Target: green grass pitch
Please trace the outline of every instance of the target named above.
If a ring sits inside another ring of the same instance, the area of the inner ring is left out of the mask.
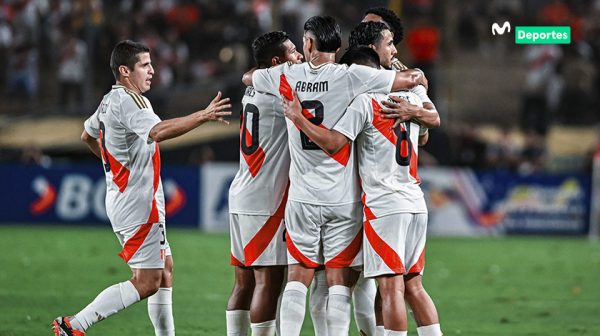
[[[428,243],[425,283],[438,308],[445,335],[485,336],[490,335],[600,335],[600,245],[584,239],[550,238],[485,238],[477,239],[431,238]],[[129,278],[129,270],[118,257],[119,244],[109,228],[75,228],[27,227],[23,226],[0,226],[0,336],[51,335],[49,323],[55,316],[74,313],[90,302],[105,287]],[[232,283],[232,270],[229,264],[229,244],[227,235],[211,235],[192,230],[171,230],[168,237],[174,252],[175,270],[174,310],[178,335],[225,335],[224,311]],[[87,335],[154,335],[147,313],[144,301],[94,326]],[[312,326],[307,314],[302,335],[312,335]],[[416,335],[412,321],[408,334]],[[357,335],[353,324],[351,335]]]

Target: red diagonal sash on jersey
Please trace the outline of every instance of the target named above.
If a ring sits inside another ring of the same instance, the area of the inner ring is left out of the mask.
[[[155,151],[152,157],[153,171],[153,197],[150,214],[147,223],[155,223],[159,221],[159,217],[158,210],[156,202],[156,192],[157,192],[160,179],[160,171],[161,167],[160,154],[158,143],[155,143]]]
[[[372,99],[373,119],[372,123],[377,130],[395,146],[397,141],[397,136],[392,128],[395,119],[389,119],[383,118],[383,114],[380,112],[382,108],[380,104],[374,99]]]
[[[325,151],[322,151],[325,153],[336,161],[344,166],[346,166],[349,160],[351,152],[351,144],[347,143],[337,152],[333,154],[330,154]],[[290,101],[294,100],[293,91],[285,75],[281,73],[280,78],[279,92],[283,96]],[[304,117],[310,120],[315,117],[307,110],[303,108],[302,113]],[[322,128],[327,129],[324,125],[320,124],[316,125]],[[296,124],[296,128],[300,129],[299,128]]]
[[[380,112],[382,108],[380,104],[374,99],[372,99],[373,117],[372,125],[387,139],[396,147],[397,139],[398,139],[396,134],[392,128],[395,119],[389,119],[383,118],[383,114]],[[415,179],[418,184],[421,180],[417,173],[418,157],[414,149],[415,144],[413,144],[412,152],[409,169],[409,174]],[[406,157],[408,153],[408,141],[402,141],[400,150],[402,155]],[[400,125],[399,127],[405,127]]]
[[[105,162],[109,162],[110,169],[113,176],[112,180],[118,187],[120,192],[123,193],[127,186],[130,173],[130,171],[126,168],[107,151],[109,150],[104,150],[104,146],[100,146],[102,156]],[[104,135],[101,130],[99,142],[102,143]]]
[[[252,154],[248,155],[240,149],[241,153],[249,168],[250,173],[254,178],[258,173],[264,162],[265,158],[265,154],[264,150],[259,146]],[[240,130],[240,147],[241,145],[241,141],[245,141],[247,146],[251,146],[252,142],[252,136],[247,128],[246,129],[245,120],[243,120],[242,128]],[[245,133],[245,139],[241,139],[242,133]],[[245,132],[242,131],[245,129]]]

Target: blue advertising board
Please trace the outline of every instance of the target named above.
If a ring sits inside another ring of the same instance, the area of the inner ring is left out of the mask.
[[[0,194],[0,222],[9,223],[49,223],[72,224],[99,224],[108,223],[105,208],[105,198],[106,188],[104,174],[100,165],[79,165],[57,166],[46,169],[38,166],[18,165],[1,165],[0,170],[0,180],[4,189]],[[200,215],[197,205],[199,201],[200,179],[197,168],[167,166],[162,168],[162,180],[165,197],[168,226],[198,227]]]

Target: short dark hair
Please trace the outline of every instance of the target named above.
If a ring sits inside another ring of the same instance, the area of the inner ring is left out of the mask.
[[[252,46],[253,57],[256,63],[259,68],[266,68],[271,66],[271,59],[276,56],[284,57],[285,53],[284,41],[289,40],[289,37],[287,33],[282,31],[272,31],[264,34],[258,37],[253,41]]]
[[[341,31],[340,27],[336,22],[334,18],[330,16],[313,16],[306,21],[304,25],[304,32],[310,31],[315,37],[316,50],[322,52],[331,52],[335,53],[341,46]]]
[[[360,45],[349,48],[339,61],[340,64],[345,64],[349,66],[352,64],[356,64],[368,66],[376,68],[380,68],[380,62],[378,54],[374,51],[371,47],[363,45]]]
[[[139,53],[150,52],[150,49],[146,45],[142,43],[129,40],[123,40],[116,45],[113,49],[110,60],[110,66],[114,76],[116,80],[119,80],[119,66],[126,65],[130,70],[134,70],[135,63],[139,61]]]
[[[394,44],[396,45],[400,43],[403,39],[403,26],[401,21],[399,17],[391,10],[387,8],[383,7],[375,7],[367,10],[364,15],[365,16],[368,14],[374,14],[380,16],[390,28],[394,36]]]
[[[382,31],[387,30],[391,30],[385,23],[379,22],[360,22],[351,32],[349,38],[349,46],[350,48],[354,46],[363,45],[377,44],[383,37]]]

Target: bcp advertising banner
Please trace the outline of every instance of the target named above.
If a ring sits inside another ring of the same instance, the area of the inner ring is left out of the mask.
[[[9,223],[31,223],[76,224],[82,225],[108,223],[105,207],[105,199],[106,187],[104,174],[100,165],[79,165],[57,166],[46,169],[41,167],[24,165],[2,165],[0,169],[0,180],[4,189],[0,194],[0,222]],[[197,168],[163,167],[161,172],[166,204],[167,226],[197,226],[199,221],[198,201],[200,184]]]

